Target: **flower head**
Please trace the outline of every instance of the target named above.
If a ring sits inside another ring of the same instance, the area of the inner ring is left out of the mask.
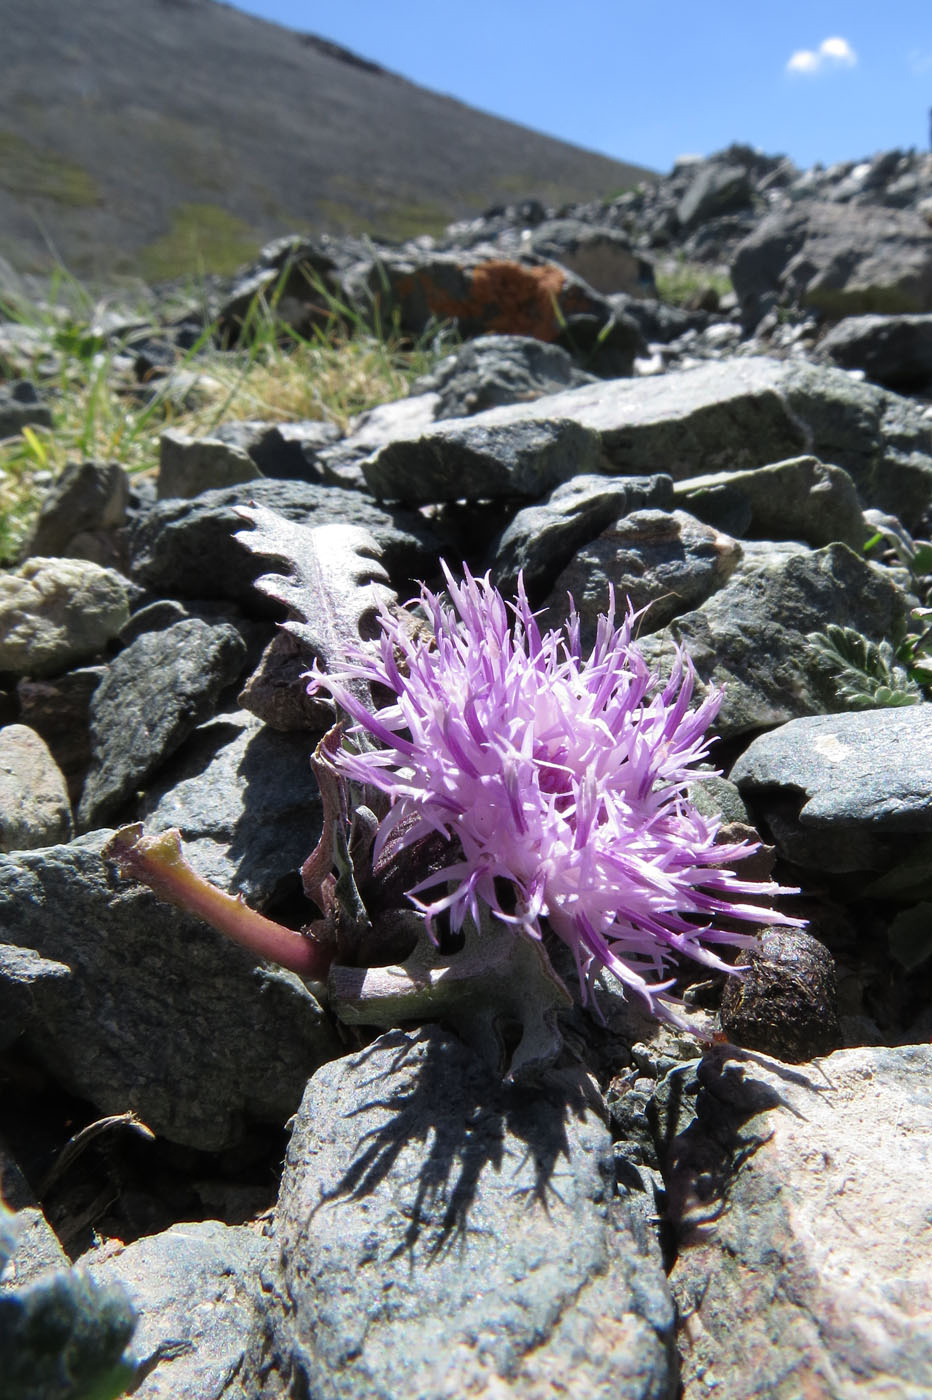
[[[372,649],[359,648],[339,675],[312,673],[311,689],[325,687],[356,724],[347,737],[368,735],[379,746],[342,747],[331,761],[345,776],[385,792],[391,804],[376,837],[375,859],[389,839],[409,845],[436,831],[449,841],[450,860],[407,892],[431,927],[444,910],[457,930],[468,914],[476,921],[480,899],[512,933],[540,940],[543,919],[573,951],[585,1001],[594,975],[606,967],[656,1013],[673,1020],[671,967],[681,955],[731,971],[713,950],[715,945],[751,943],[752,936],[731,930],[731,921],[799,923],[745,901],[747,896],[775,894],[777,886],[743,881],[724,867],[752,853],[754,846],[715,844],[719,823],[701,815],[685,793],[709,747],[706,732],[722,701],[717,690],[691,711],[695,669],[681,653],[667,682],[658,681],[632,639],[633,611],[616,628],[613,603],[599,622],[592,653],[583,656],[575,611],[563,629],[541,633],[520,581],[517,600],[508,606],[487,578],[456,582],[444,565],[451,607],[423,587],[420,600],[433,625],[434,638],[426,643],[389,610],[381,610],[381,635]],[[388,703],[369,710],[347,683],[360,677],[389,695]]]

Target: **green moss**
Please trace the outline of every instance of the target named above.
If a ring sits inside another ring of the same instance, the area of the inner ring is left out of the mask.
[[[96,183],[83,167],[68,160],[55,151],[38,147],[13,132],[0,129],[0,187],[10,193],[25,198],[43,198],[59,204],[74,207],[86,207],[100,204],[101,198]]]
[[[142,249],[138,260],[141,273],[152,281],[165,281],[203,271],[219,275],[230,275],[253,258],[262,239],[246,222],[218,205],[194,203],[178,205],[173,213],[171,226],[168,232]]]

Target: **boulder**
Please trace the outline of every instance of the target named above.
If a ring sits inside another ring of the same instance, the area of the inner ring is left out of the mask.
[[[249,1122],[282,1125],[297,1106],[309,1074],[338,1050],[338,1041],[318,1002],[295,974],[262,965],[197,919],[159,901],[145,888],[118,883],[100,855],[111,833],[104,831],[40,851],[0,855],[0,927],[3,931],[0,984],[28,1004],[19,1047],[47,1068],[57,1082],[94,1105],[103,1115],[134,1111],[157,1136],[204,1151],[220,1151],[242,1142]],[[27,985],[29,951],[42,960]]]
[[[574,600],[584,647],[594,643],[598,617],[608,610],[610,591],[613,587],[619,617],[629,605],[636,611],[647,610],[639,624],[639,634],[660,631],[675,617],[699,605],[727,582],[741,558],[741,545],[683,511],[641,509],[624,516],[576,552],[572,560],[557,577],[547,604],[548,622],[563,622],[569,611],[568,594]]]
[[[631,239],[618,229],[593,224],[579,219],[563,218],[545,220],[521,238],[521,249],[541,259],[559,264],[600,294],[626,293],[632,295],[656,295],[652,265],[646,258],[633,249]]]
[[[372,533],[383,550],[386,566],[401,583],[435,573],[439,543],[425,520],[410,510],[382,508],[357,491],[304,482],[255,480],[243,486],[205,492],[190,501],[168,500],[148,509],[133,524],[130,535],[130,565],[133,576],[156,594],[195,599],[228,599],[239,602],[253,615],[268,614],[268,607],[252,586],[257,575],[268,571],[268,563],[249,553],[233,536],[243,527],[234,507],[252,503],[266,506],[290,519],[310,524],[341,523],[361,525]]]
[[[120,564],[123,556],[122,542],[116,533],[124,528],[129,498],[129,476],[118,462],[91,461],[70,463],[52,484],[45,496],[27,546],[27,556],[86,558],[103,565]]]
[[[891,636],[904,617],[908,600],[884,571],[867,563],[841,543],[813,552],[799,545],[756,545],[745,543],[743,557],[728,583],[693,611],[673,619],[668,634],[645,636],[639,644],[650,662],[671,668],[677,642],[691,655],[703,683],[725,684],[724,698],[714,728],[723,736],[742,734],[806,715],[827,713],[841,708],[832,679],[806,637],[830,621],[853,628],[876,641]]]
[[[861,1395],[918,1397],[932,1390],[932,1292],[925,1241],[932,1204],[927,1156],[932,1124],[932,1049],[927,1045],[845,1049],[799,1069],[721,1048],[702,1062],[696,1121],[675,1142],[668,1192],[679,1249],[670,1279],[680,1308],[683,1400],[757,1400],[760,1396],[805,1395],[815,1400]]]
[[[0,575],[0,670],[31,677],[52,676],[92,658],[117,636],[129,616],[128,583],[119,573],[86,560],[32,557],[14,571]]]
[[[797,865],[842,873],[888,869],[900,863],[918,838],[932,835],[932,704],[917,704],[900,708],[868,710],[800,718],[755,739],[735,764],[731,777],[762,817],[779,852]]]
[[[98,1286],[119,1286],[129,1299],[137,1317],[131,1351],[140,1381],[131,1392],[137,1400],[228,1400],[239,1379],[245,1354],[258,1327],[263,1305],[259,1275],[268,1244],[254,1226],[229,1227],[214,1220],[181,1223],[159,1234],[142,1238],[116,1251],[93,1251],[80,1260],[80,1273]]]
[[[932,311],[932,232],[924,219],[914,211],[804,200],[768,215],[737,248],[731,266],[731,277],[746,325],[755,326],[768,308],[777,303],[818,311],[832,317],[868,314],[924,313]]]
[[[147,834],[178,828],[184,832],[186,858],[199,873],[229,893],[240,894],[254,907],[263,908],[298,890],[298,868],[318,843],[321,827],[320,796],[309,762],[318,738],[305,733],[287,734],[274,731],[243,710],[221,715],[198,728],[171,762],[165,765],[148,787],[139,809]]]
[[[238,485],[263,475],[247,452],[240,447],[212,437],[196,438],[170,427],[160,435],[160,460],[157,486],[159,499],[191,498],[207,490]]]
[[[810,455],[751,470],[715,473],[691,478],[675,486],[676,501],[707,523],[737,535],[762,540],[799,539],[817,548],[838,541],[859,552],[868,534],[854,482],[844,469],[822,462]]]
[[[610,1133],[587,1097],[586,1080],[575,1071],[553,1072],[535,1088],[506,1086],[462,1043],[434,1025],[415,1032],[389,1032],[365,1050],[326,1067],[311,1080],[295,1123],[273,1227],[273,1253],[263,1281],[269,1305],[267,1341],[253,1369],[269,1386],[251,1393],[309,1393],[326,1400],[412,1395],[428,1400],[452,1395],[567,1393],[647,1400],[672,1400],[677,1385],[670,1344],[673,1317],[660,1261],[639,1216],[615,1187]]]
[[[577,423],[563,419],[519,421],[505,425],[486,426],[473,419],[455,419],[441,425],[417,439],[396,440],[379,449],[362,463],[368,488],[377,498],[417,504],[459,500],[474,501],[499,497],[535,497],[580,474],[598,471],[602,460],[598,435]]]
[[[932,385],[932,314],[914,315],[869,315],[844,317],[819,342],[819,353],[841,368],[862,370],[871,381],[901,392],[922,392]]]
[[[598,536],[604,528],[632,511],[647,507],[667,509],[673,505],[673,484],[670,476],[620,477],[579,474],[557,487],[539,502],[519,510],[494,544],[492,571],[497,587],[507,596],[516,590],[519,572],[530,597],[540,600],[552,586],[558,572],[569,563],[578,548]]]
[[[591,382],[592,377],[579,368],[565,349],[527,336],[492,335],[479,337],[462,345],[412,386],[413,394],[433,392],[440,395],[435,414],[436,419],[465,417],[488,408],[511,403],[529,402],[546,394]]]

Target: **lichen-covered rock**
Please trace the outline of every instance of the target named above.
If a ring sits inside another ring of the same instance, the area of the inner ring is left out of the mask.
[[[672,1313],[660,1263],[635,1211],[615,1192],[611,1140],[578,1075],[551,1074],[538,1088],[504,1086],[470,1050],[435,1026],[415,1033],[394,1032],[314,1076],[296,1120],[273,1230],[274,1253],[264,1284],[272,1298],[265,1348],[253,1365],[254,1394],[274,1396],[290,1386],[327,1400],[364,1400],[413,1394],[424,1400],[455,1395],[610,1395],[621,1400],[671,1400],[677,1388],[669,1347]]]
[[[794,544],[772,545],[745,543],[743,557],[729,581],[695,610],[673,619],[668,634],[645,636],[639,644],[649,660],[670,668],[677,642],[683,645],[694,661],[702,681],[726,685],[715,728],[724,736],[741,734],[809,714],[821,714],[839,709],[834,684],[807,638],[830,620],[851,627],[876,640],[891,636],[905,615],[907,600],[891,579],[839,543],[814,552]]]
[[[680,1311],[684,1400],[767,1400],[804,1395],[813,1400],[853,1400],[859,1396],[921,1397],[932,1391],[932,1280],[928,1266],[929,1217],[932,1206],[928,1157],[932,1126],[932,1047],[842,1049],[814,1065],[792,1069],[760,1058],[713,1051],[701,1065],[696,1121],[676,1141],[668,1194],[680,1245],[671,1280]]]
[[[18,570],[0,574],[0,670],[18,675],[51,676],[90,659],[119,633],[130,615],[126,580],[115,571],[85,560],[31,557]]]

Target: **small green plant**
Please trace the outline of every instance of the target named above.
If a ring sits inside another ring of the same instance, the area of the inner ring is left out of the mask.
[[[686,306],[695,302],[707,291],[712,291],[720,300],[734,290],[729,275],[721,269],[713,268],[678,257],[657,262],[654,271],[659,300],[678,306]]]

